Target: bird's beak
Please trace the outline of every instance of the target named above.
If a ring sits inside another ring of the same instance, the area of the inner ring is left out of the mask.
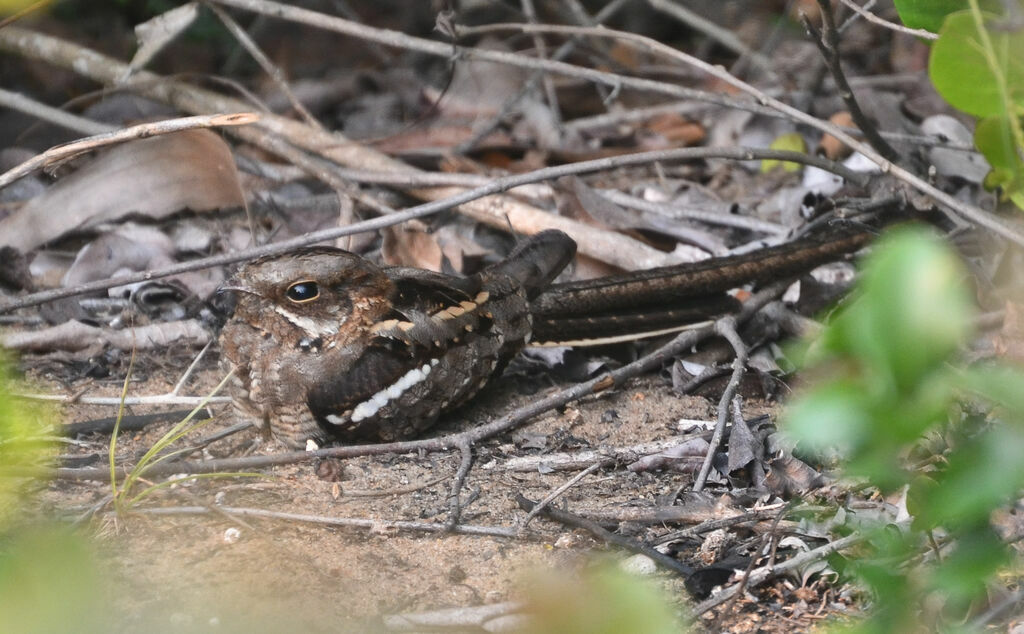
[[[238,292],[242,293],[255,294],[253,290],[245,286],[233,278],[228,280],[227,280],[216,289],[215,294],[218,295],[222,295],[231,292]]]

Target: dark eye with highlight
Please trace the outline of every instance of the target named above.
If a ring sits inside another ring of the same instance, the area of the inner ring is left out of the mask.
[[[317,283],[313,281],[301,281],[294,283],[287,288],[286,295],[289,300],[296,303],[304,303],[312,301],[319,297],[319,289]]]

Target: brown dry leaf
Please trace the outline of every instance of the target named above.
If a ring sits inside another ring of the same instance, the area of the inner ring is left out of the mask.
[[[405,225],[389,227],[382,230],[383,237],[382,252],[383,261],[387,264],[393,266],[411,266],[436,271],[441,271],[443,254],[435,234],[429,233],[423,228],[414,227],[410,222]]]
[[[454,271],[465,273],[469,272],[467,259],[478,260],[494,252],[484,247],[470,237],[457,225],[448,224],[441,227],[435,234],[436,240],[442,251],[443,255],[448,261]]]
[[[665,113],[655,117],[648,121],[647,126],[648,130],[659,135],[668,141],[674,146],[687,146],[699,144],[706,138],[706,132],[703,126],[676,113]]]
[[[832,160],[841,160],[851,154],[852,150],[836,138],[829,134],[825,134],[822,138],[818,146],[819,153],[823,153],[826,157]],[[829,119],[830,122],[838,126],[845,127],[855,127],[851,114],[847,111],[841,111],[832,115]]]
[[[132,142],[111,148],[87,165],[58,183],[0,222],[0,246],[9,245],[27,251],[75,230],[115,220],[131,213],[158,219],[182,210],[204,211],[243,205],[244,199],[233,158],[227,144],[215,133],[205,130],[191,130]]]

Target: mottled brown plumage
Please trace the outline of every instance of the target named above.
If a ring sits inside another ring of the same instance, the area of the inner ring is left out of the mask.
[[[827,239],[812,237],[756,252],[587,281],[548,286],[575,253],[575,242],[559,231],[545,231],[527,240],[503,261],[474,276],[464,278],[408,268],[382,268],[345,251],[328,248],[310,248],[245,264],[222,290],[234,294],[234,311],[221,332],[222,355],[235,366],[235,410],[294,449],[336,441],[391,441],[416,434],[434,424],[440,414],[472,398],[535,334],[543,341],[589,339],[640,330],[657,330],[734,310],[738,303],[723,292],[746,282],[786,278],[858,249],[871,234],[849,233]]]
[[[405,268],[383,268],[342,250],[318,247],[258,260],[243,266],[221,290],[234,294],[234,312],[223,328],[220,339],[224,357],[235,366],[234,402],[236,411],[294,449],[336,441],[393,441],[431,427],[441,413],[461,404],[482,388],[528,341],[531,333],[529,302],[565,265],[575,253],[575,243],[559,232],[543,232],[522,245],[505,260],[475,276],[464,278]]]

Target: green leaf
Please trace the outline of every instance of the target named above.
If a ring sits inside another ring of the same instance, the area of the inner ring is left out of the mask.
[[[806,153],[807,149],[803,136],[795,132],[781,135],[774,140],[770,145],[770,149],[777,150],[785,150]],[[784,170],[788,172],[793,172],[798,171],[803,167],[801,164],[790,161],[781,161],[773,159],[766,159],[762,161],[761,172],[768,172],[779,166]]]
[[[933,32],[938,32],[942,26],[944,20],[948,14],[962,10],[966,7],[964,0],[893,0],[902,23],[910,28],[923,29]],[[997,11],[999,7],[998,0],[989,0],[978,3],[986,10]]]
[[[984,44],[984,40],[970,11],[961,11],[948,15],[940,31],[940,37],[934,44],[929,64],[929,74],[937,91],[954,107],[979,117],[1008,116],[1001,88],[1005,81],[1009,102],[1017,108],[1024,108],[1024,36],[1020,27],[1012,31],[1008,23],[992,24],[998,18],[990,13],[983,14],[992,46],[990,51]]]
[[[910,28],[921,29],[936,32],[941,28],[943,21],[948,14],[963,10],[965,4],[963,0],[893,0],[902,23]]]
[[[1007,117],[993,116],[983,119],[978,123],[975,133],[975,143],[992,168],[985,180],[985,186],[990,189],[1001,188],[1004,196],[1014,202],[1020,208],[1024,210],[1024,161],[1014,141],[1012,123]]]

